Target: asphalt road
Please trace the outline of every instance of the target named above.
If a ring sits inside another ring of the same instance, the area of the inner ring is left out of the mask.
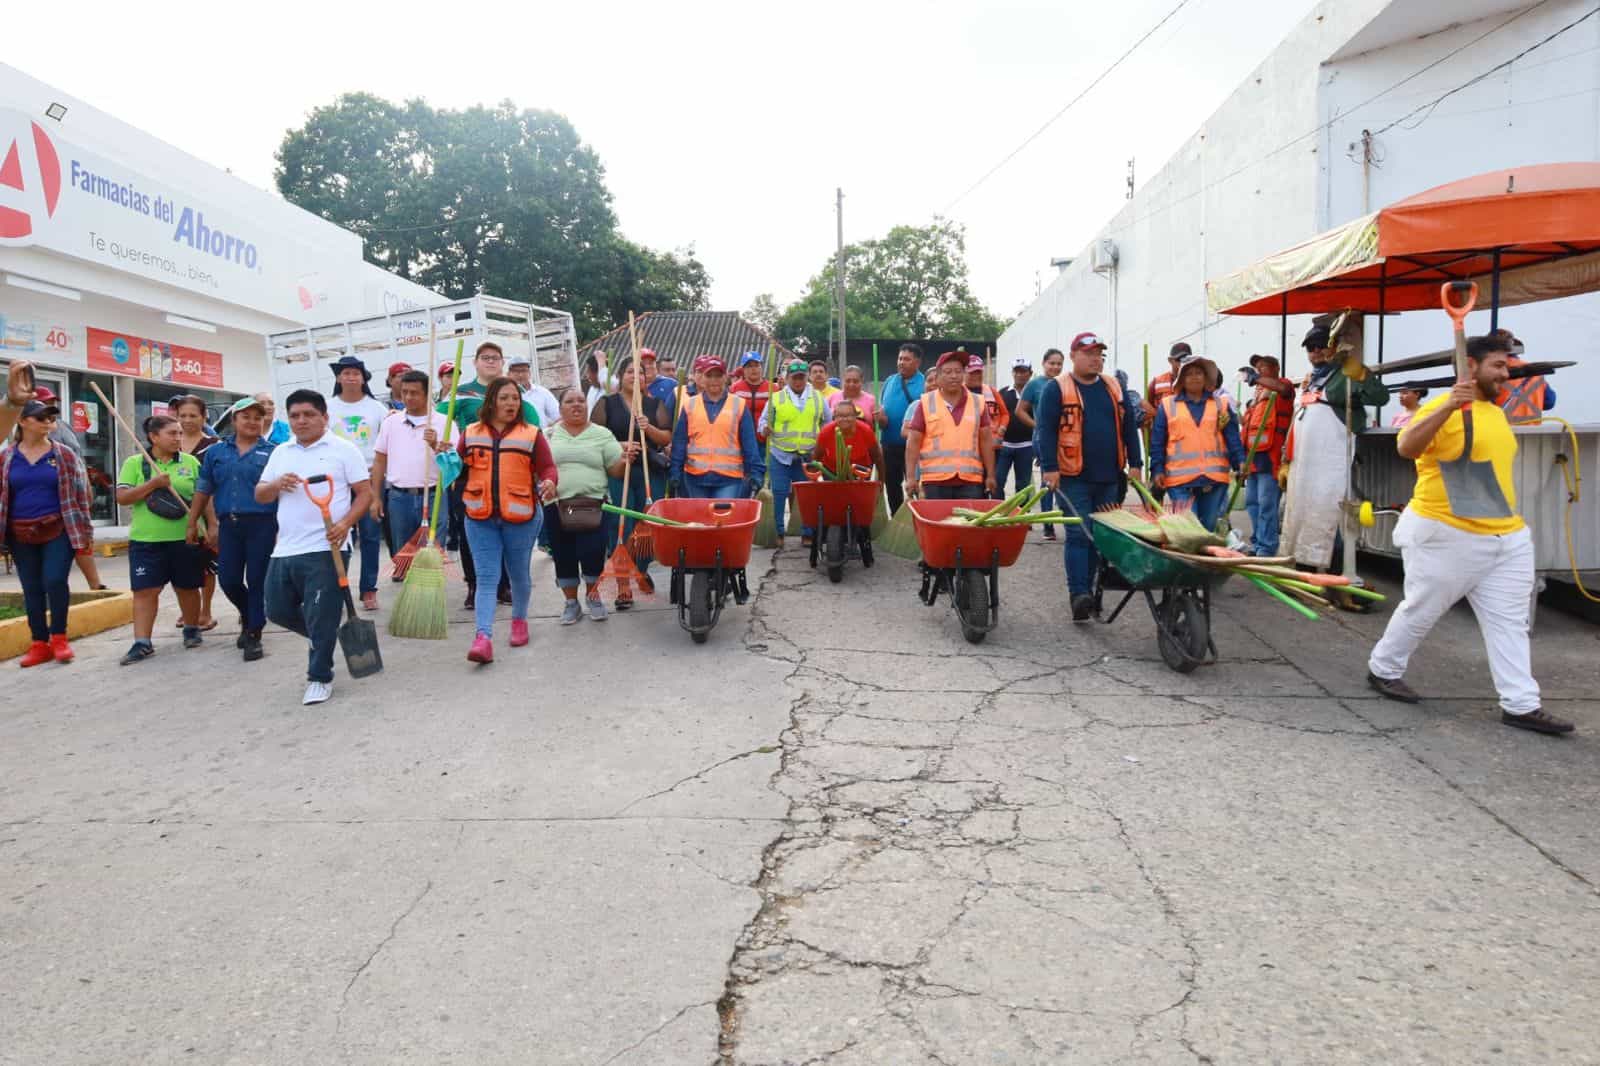
[[[794,549],[751,570],[759,595],[695,647],[660,608],[561,629],[546,561],[536,563],[534,642],[481,669],[463,661],[470,625],[459,611],[448,642],[387,641],[381,677],[336,683],[333,702],[301,708],[303,643],[270,633],[265,661],[240,664],[226,620],[204,649],[184,653],[164,623],[155,659],[119,669],[126,630],[81,642],[77,664],[0,675],[0,1063],[485,1064],[1449,1063],[1600,1063],[1600,828],[1600,728],[1594,628],[1546,610],[1538,620],[1535,662],[1551,710],[1579,721],[1577,736],[1557,741],[1500,727],[1472,618],[1463,608],[1448,618],[1409,676],[1431,699],[1417,708],[1377,701],[1363,683],[1365,657],[1383,616],[1303,622],[1256,592],[1224,591],[1214,626],[1223,662],[1182,677],[1159,663],[1149,616],[1136,604],[1111,627],[1066,622],[1059,551],[1036,540],[1003,579],[1000,628],[980,647],[964,643],[948,608],[919,605],[911,566],[889,558],[832,586]]]

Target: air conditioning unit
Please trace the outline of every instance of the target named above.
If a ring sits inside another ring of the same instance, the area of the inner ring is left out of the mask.
[[[1091,270],[1096,273],[1107,273],[1115,270],[1118,262],[1118,249],[1115,241],[1110,239],[1098,239],[1092,243],[1089,249]]]

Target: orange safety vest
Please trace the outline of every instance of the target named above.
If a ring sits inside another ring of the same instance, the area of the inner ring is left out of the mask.
[[[985,384],[981,386],[981,398],[991,419],[991,431],[996,444],[1002,441],[1011,416],[1009,409],[991,385]],[[975,395],[968,389],[969,395]]]
[[[698,394],[687,401],[684,408],[687,421],[687,447],[684,471],[695,476],[713,473],[736,479],[745,476],[739,429],[744,410],[745,399],[729,393],[718,417],[713,421],[707,418],[704,397]]]
[[[967,392],[961,422],[957,422],[948,409],[939,391],[927,393],[924,403],[924,435],[919,456],[921,481],[947,481],[952,479],[982,485],[984,478],[984,470],[979,442],[979,431],[982,415],[981,398]]]
[[[1543,375],[1531,375],[1501,387],[1496,397],[1495,403],[1503,409],[1508,421],[1525,421],[1543,418],[1546,395],[1546,381]],[[1512,367],[1524,365],[1522,360],[1507,360]]]
[[[1181,485],[1203,478],[1226,484],[1230,480],[1228,456],[1219,417],[1230,406],[1227,399],[1208,395],[1200,423],[1196,426],[1185,402],[1179,411],[1180,397],[1173,395],[1162,401],[1167,423],[1166,482],[1168,486]]]
[[[1248,406],[1241,428],[1242,440],[1247,451],[1265,419],[1268,406],[1273,407],[1273,421],[1262,434],[1255,455],[1270,455],[1272,473],[1277,474],[1282,458],[1284,443],[1288,434],[1294,405],[1292,401],[1258,385],[1253,402]]]
[[[466,478],[463,499],[467,516],[479,521],[497,517],[506,523],[519,524],[532,520],[538,509],[534,455],[540,429],[524,422],[497,438],[485,423],[475,422],[464,431],[463,437]]]
[[[1070,371],[1063,371],[1056,379],[1061,397],[1061,414],[1058,432],[1057,465],[1061,476],[1072,477],[1081,474],[1083,467],[1083,434],[1084,410],[1078,386]],[[1101,379],[1107,387],[1113,406],[1114,424],[1118,455],[1117,465],[1120,471],[1128,465],[1122,427],[1123,411],[1123,395],[1116,378],[1102,374]]]

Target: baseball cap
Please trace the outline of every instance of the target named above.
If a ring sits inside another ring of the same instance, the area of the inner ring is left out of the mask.
[[[1073,338],[1069,349],[1074,352],[1092,347],[1107,348],[1106,344],[1093,331],[1079,333]]]
[[[936,368],[942,367],[945,364],[953,361],[958,363],[964,370],[967,364],[968,354],[964,350],[958,349],[941,354],[936,363]]]
[[[34,399],[42,402],[54,404],[59,402],[58,396],[50,389],[43,385],[36,385],[34,392]]]
[[[396,362],[390,365],[387,371],[386,378],[395,376],[409,371],[413,368],[407,363],[402,361]]]
[[[786,376],[798,373],[804,374],[808,372],[808,366],[804,361],[796,359],[790,362],[786,365],[785,372]]]
[[[228,409],[228,414],[234,415],[254,407],[265,414],[265,406],[258,400],[250,395],[235,401]]]
[[[656,360],[658,357],[656,352],[650,348],[646,347],[639,350],[638,355],[640,362],[647,360]]]
[[[1013,359],[1012,369],[1032,369],[1032,363],[1029,357],[1023,356],[1019,356]]]
[[[55,402],[47,402],[34,399],[26,402],[23,407],[19,417],[24,419],[33,418],[39,418],[53,415],[59,417],[60,411]]]
[[[513,367],[523,365],[531,365],[531,359],[526,355],[511,355],[507,360],[507,367]]]
[[[1302,348],[1309,349],[1322,349],[1328,347],[1330,339],[1330,333],[1327,327],[1315,324],[1305,335],[1302,341]]]
[[[973,354],[968,356],[966,364],[966,368],[968,372],[975,372],[982,371],[985,365],[982,357]]]
[[[441,377],[452,374],[455,368],[453,363],[447,362],[439,364],[438,372]]]
[[[1168,359],[1181,359],[1193,354],[1191,346],[1186,342],[1180,341],[1173,344],[1169,351]]]
[[[693,370],[697,373],[726,373],[726,369],[721,361],[717,356],[709,354],[703,354],[696,357],[693,364]]]
[[[1279,369],[1279,362],[1277,357],[1264,354],[1255,354],[1249,357],[1248,363],[1251,368],[1258,368],[1258,364],[1263,363],[1270,363],[1274,370]]]
[[[743,354],[738,361],[738,367],[742,368],[747,365],[754,363],[759,364],[763,362],[762,358],[758,353],[751,351]],[[643,357],[643,353],[641,353],[641,358]]]

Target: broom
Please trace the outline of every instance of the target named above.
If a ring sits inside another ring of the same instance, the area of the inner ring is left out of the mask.
[[[654,584],[645,569],[654,558],[652,532],[649,524],[636,522],[628,543],[628,551],[638,571],[638,580],[641,591],[648,595],[654,593]],[[629,311],[629,325],[634,357],[634,374],[633,405],[635,414],[642,418],[643,411],[639,377],[639,340],[633,312]],[[642,422],[638,425],[638,441],[640,449],[640,461],[647,511],[654,501],[650,482],[648,462],[648,442]]]
[[[769,453],[763,486],[757,493],[755,497],[761,506],[753,542],[758,547],[766,549],[777,548],[777,535],[774,516],[774,502],[770,487],[770,476],[771,462]],[[771,402],[770,385],[772,375],[776,370],[776,355],[774,345],[769,341],[767,358],[763,365],[763,386],[769,389],[769,403]]]
[[[448,622],[442,554],[437,545],[437,528],[440,510],[436,500],[448,486],[442,475],[435,489],[434,504],[430,514],[426,546],[417,551],[407,569],[400,596],[391,614],[388,629],[391,636],[420,639],[446,639]],[[452,428],[460,374],[454,374],[452,380],[444,443],[448,447]],[[464,339],[458,339],[455,365],[460,366],[464,351]]]
[[[407,573],[416,553],[424,545],[428,523],[425,515],[423,522],[402,547],[399,551],[393,554],[391,562],[392,575],[396,578],[403,579]],[[429,352],[429,389],[431,389],[436,372],[436,323],[430,313]],[[427,490],[431,468],[431,464],[425,468],[425,481],[423,497],[424,505],[428,502]],[[384,490],[381,484],[374,489],[381,494]],[[431,409],[427,415],[431,422]]]
[[[629,551],[627,543],[621,535],[621,526],[619,521],[618,532],[618,544],[607,561],[600,580],[601,586],[608,589],[614,586],[616,591],[615,600],[631,604],[633,597],[633,585],[640,584],[642,594],[653,592],[653,584],[650,590],[643,589],[642,575]],[[632,462],[624,466],[622,493],[622,503],[625,507],[630,498],[630,493]],[[636,390],[638,381],[637,358],[637,338],[633,335],[635,384]],[[630,333],[634,328],[634,317],[629,311]]]

